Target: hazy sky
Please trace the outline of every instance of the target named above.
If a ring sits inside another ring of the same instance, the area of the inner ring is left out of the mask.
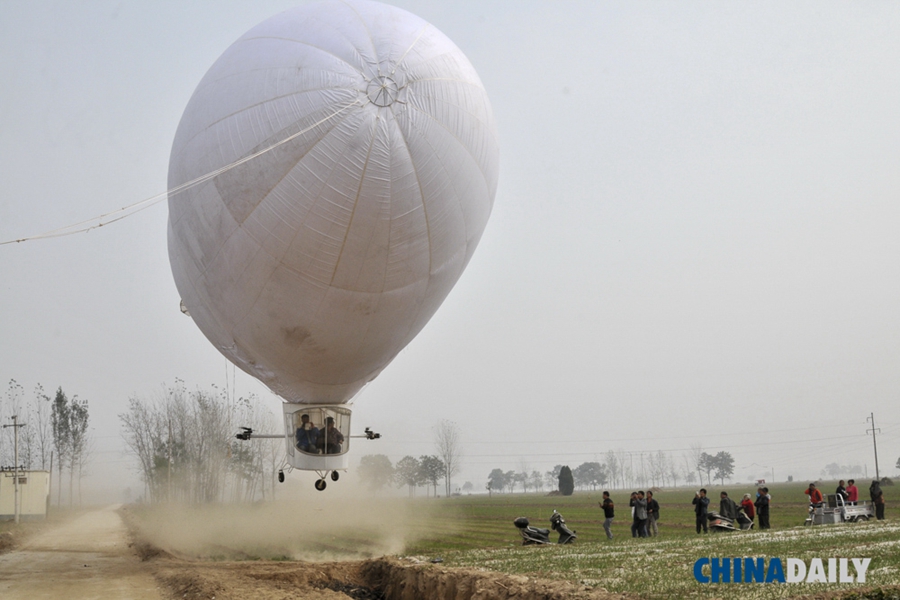
[[[694,444],[734,454],[737,478],[811,476],[831,462],[875,466],[865,418],[876,413],[881,472],[893,475],[900,450],[900,40],[900,4],[885,2],[574,2],[401,0],[393,3],[429,21],[459,45],[478,71],[493,104],[501,141],[500,183],[493,214],[469,268],[429,325],[356,400],[353,425],[382,431],[384,440],[355,445],[354,454],[384,453],[393,458],[434,453],[431,429],[441,418],[457,422],[464,436],[463,480],[482,486],[492,468],[542,470],[601,458],[608,449],[681,453]],[[290,0],[147,2],[0,0],[0,241],[27,236],[100,215],[165,191],[170,146],[184,107],[203,74],[228,45],[257,23],[298,3]],[[180,310],[166,250],[166,202],[88,234],[0,246],[0,384],[14,378],[30,390],[38,383],[89,399],[96,443],[94,478],[118,481],[131,459],[123,455],[117,416],[132,395],[150,397],[179,377],[192,388],[226,384],[226,361]],[[236,373],[237,392],[254,393],[276,412],[280,401],[249,376]]]

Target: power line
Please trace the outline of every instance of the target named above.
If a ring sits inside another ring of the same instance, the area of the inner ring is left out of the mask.
[[[555,445],[576,443],[585,444],[607,444],[615,442],[630,442],[691,439],[695,440],[699,438],[706,440],[712,438],[749,436],[758,437],[759,432],[742,432],[704,433],[700,435],[665,436],[610,438],[604,438],[553,440],[490,440],[486,441],[476,440],[465,440],[466,445],[504,445],[526,444],[530,446],[541,444],[550,444]],[[765,430],[766,435],[781,433],[791,433],[810,430],[821,431],[825,429],[847,428],[846,422],[842,424],[815,426],[800,428],[789,428],[777,430]],[[409,445],[434,445],[434,440],[406,440],[402,443]],[[713,446],[713,448],[720,448],[725,446]],[[761,442],[761,446],[770,442]],[[732,443],[727,447],[735,447]]]
[[[467,440],[465,444],[495,445],[506,446],[518,444],[527,444],[531,446],[538,444],[568,445],[573,444],[608,444],[612,442],[639,441],[674,439],[692,439],[698,436],[682,436],[678,437],[625,438],[575,440],[523,441],[519,440],[509,441],[494,440],[488,441]],[[785,444],[829,440],[855,438],[860,434],[849,434],[844,436],[831,436],[823,438],[759,442],[743,444],[730,444],[707,446],[707,449],[722,449],[742,447],[768,446],[775,444]],[[433,441],[400,441],[405,445],[413,445],[428,444],[433,445]],[[690,446],[686,448],[676,448],[664,449],[661,451],[683,451],[690,450]],[[801,431],[807,429],[821,430],[822,428],[812,427],[810,428],[781,430],[785,431]],[[638,454],[652,451],[645,449],[644,450],[624,451],[628,453]],[[767,435],[778,431],[766,431]]]
[[[765,446],[806,444],[814,442],[841,440],[860,437],[858,435],[832,436],[822,438],[770,441],[747,444],[732,444],[725,446],[713,446],[707,448],[710,450],[728,450],[736,448],[744,448]],[[609,451],[588,450],[579,452],[529,452],[523,454],[530,457],[562,457],[595,456],[605,454]],[[667,449],[622,451],[614,451],[616,455],[639,456],[643,454],[654,454],[660,452],[684,452],[691,448],[665,448]],[[520,452],[513,453],[475,454],[465,453],[464,458],[479,458],[518,459],[524,455]]]

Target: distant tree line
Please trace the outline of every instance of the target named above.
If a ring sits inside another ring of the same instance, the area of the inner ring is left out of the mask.
[[[55,470],[57,474],[57,504],[62,504],[62,492],[66,487],[69,505],[81,499],[81,481],[87,473],[92,449],[92,442],[89,430],[89,403],[74,396],[68,397],[60,386],[52,398],[44,390],[41,384],[36,385],[30,398],[26,399],[25,389],[15,380],[11,378],[0,408],[0,424],[11,424],[13,415],[22,426],[18,428],[18,449],[19,467],[26,470]],[[14,465],[15,447],[15,433],[12,427],[0,429],[0,466],[11,469]],[[67,473],[68,485],[63,486]]]
[[[437,495],[437,484],[446,478],[447,470],[446,464],[439,456],[427,455],[416,458],[412,456],[406,456],[402,458],[394,465],[386,455],[379,454],[363,456],[356,471],[357,475],[362,483],[375,493],[386,487],[407,487],[409,496],[414,497],[419,487],[425,487],[427,495]]]
[[[821,476],[833,479],[845,478],[864,475],[864,471],[863,467],[857,464],[852,466],[848,465],[841,465],[837,463],[829,463],[821,472]],[[898,459],[898,469],[900,469],[900,459]]]
[[[259,431],[281,431],[281,426],[272,413],[263,407],[253,395],[248,398],[233,398],[213,386],[213,391],[187,390],[183,382],[177,379],[175,385],[165,388],[161,396],[151,399],[136,396],[129,399],[127,411],[119,415],[124,439],[145,487],[145,500],[151,502],[169,501],[196,504],[216,502],[245,502],[274,497],[276,474],[284,459],[284,442],[280,439],[254,439],[243,441],[235,439],[235,433],[241,425]]]
[[[729,452],[721,451],[715,455],[711,455],[704,452],[701,455],[698,469],[707,475],[707,484],[711,485],[712,479],[718,479],[723,486],[726,478],[731,478],[734,472],[734,461]]]
[[[433,429],[436,455],[424,455],[417,458],[410,456],[403,457],[394,465],[387,456],[381,454],[363,456],[356,473],[363,484],[374,492],[390,486],[407,487],[409,496],[414,497],[418,488],[425,486],[427,494],[437,495],[437,486],[440,481],[444,482],[444,496],[450,496],[453,491],[451,478],[459,472],[461,461],[461,435],[458,427],[453,421],[441,420]],[[463,489],[471,490],[473,485],[467,481]]]
[[[570,470],[573,489],[584,490],[597,490],[601,488],[616,488],[678,486],[679,482],[688,483],[718,480],[722,482],[734,476],[734,460],[730,453],[722,451],[714,455],[703,452],[701,447],[693,447],[691,455],[684,455],[680,461],[661,451],[654,453],[630,453],[623,450],[609,451],[604,455],[604,460],[585,462]],[[551,470],[543,473],[522,467],[518,470],[504,470],[496,467],[488,475],[486,487],[489,493],[511,493],[517,490],[524,492],[560,489],[560,476],[568,466],[558,464]]]
[[[556,478],[552,478],[536,470],[531,472],[510,470],[505,471],[496,467],[489,474],[486,489],[491,493],[509,493],[514,491],[516,487],[520,487],[523,492],[534,491],[543,491],[546,482],[552,490],[557,488],[558,472]]]

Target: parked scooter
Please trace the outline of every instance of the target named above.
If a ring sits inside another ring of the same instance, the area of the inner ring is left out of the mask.
[[[552,529],[559,533],[558,544],[566,544],[571,543],[578,537],[573,530],[571,530],[566,526],[565,521],[561,514],[554,509],[550,519]]]
[[[733,520],[714,511],[709,512],[708,517],[709,527],[712,532],[735,531],[739,530],[748,530],[752,529],[754,524],[752,520],[744,513],[742,509],[738,509],[737,514],[737,519]]]
[[[525,517],[518,517],[513,522],[515,526],[519,529],[523,539],[523,545],[544,544],[550,544],[550,529],[540,528],[534,527],[529,524],[529,520]],[[562,544],[572,543],[573,540],[577,538],[577,534],[566,526],[565,521],[561,514],[554,509],[550,519],[552,530],[559,532],[559,538],[557,543]]]

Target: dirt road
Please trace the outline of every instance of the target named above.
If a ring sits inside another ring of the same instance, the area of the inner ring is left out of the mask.
[[[30,539],[21,549],[0,556],[0,598],[8,600],[76,598],[80,600],[122,599],[127,600],[158,600],[168,596],[163,595],[147,564],[142,562],[129,548],[126,528],[117,511],[118,506],[110,506],[80,516],[72,521],[40,533]]]
[[[187,560],[159,551],[151,561],[143,562],[129,546],[129,534],[116,505],[89,512],[31,537],[18,550],[0,555],[0,598],[7,600],[59,599],[96,600],[238,599],[283,600],[301,597],[310,600],[390,599],[409,600],[451,598],[537,600],[607,600],[621,596],[564,582],[546,581],[469,569],[451,569],[413,559],[379,558],[362,561],[310,562],[302,561],[239,561],[235,562]]]

